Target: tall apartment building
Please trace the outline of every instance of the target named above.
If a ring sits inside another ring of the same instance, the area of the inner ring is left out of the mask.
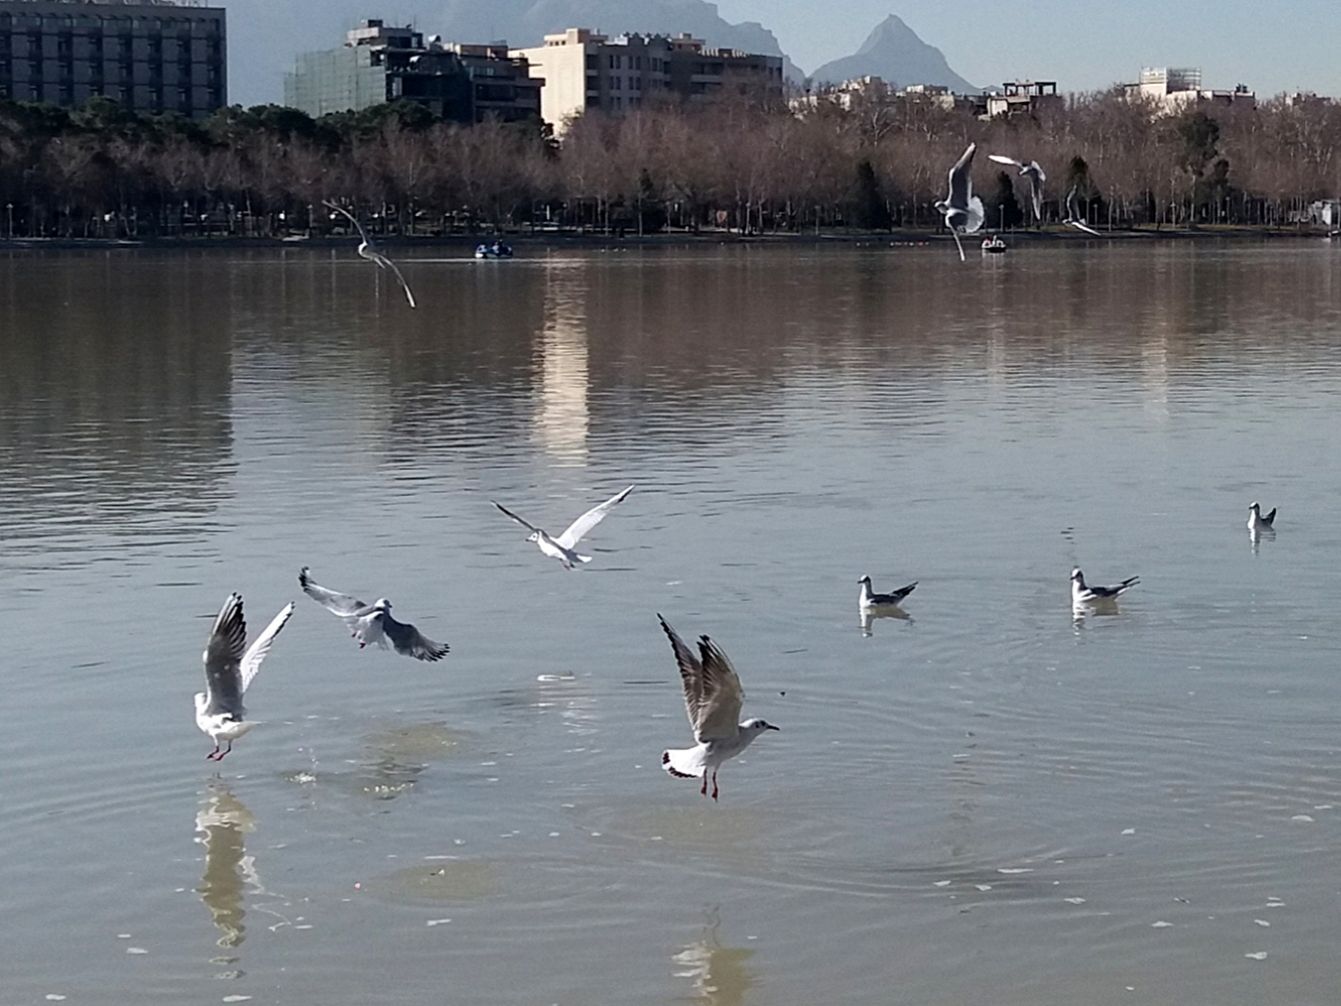
[[[676,36],[627,34],[611,38],[586,28],[569,28],[564,32],[545,36],[542,46],[512,50],[514,56],[525,57],[545,81],[541,104],[542,117],[560,133],[570,118],[592,109],[618,112],[637,107],[648,97],[664,93],[698,101],[716,94],[760,90],[781,97],[783,90],[782,58],[707,48],[703,41],[684,33]]]
[[[174,112],[201,119],[227,103],[225,9],[163,0],[0,0],[0,98],[77,107],[95,96],[105,96],[136,112]]]
[[[302,54],[285,80],[285,103],[314,116],[359,109],[386,102],[406,99],[422,105],[442,119],[474,123],[491,116],[504,121],[540,120],[542,80],[531,77],[526,59],[510,56],[506,44],[480,45],[448,44],[435,36],[425,41],[423,34],[410,27],[392,27],[371,18],[348,32],[344,47]]]
[[[1175,114],[1190,106],[1202,103],[1210,103],[1227,105],[1244,104],[1253,108],[1256,103],[1255,93],[1241,83],[1229,91],[1202,88],[1202,74],[1199,68],[1146,67],[1142,69],[1137,82],[1124,85],[1125,94],[1130,99],[1138,98],[1153,101],[1158,112],[1162,114]]]

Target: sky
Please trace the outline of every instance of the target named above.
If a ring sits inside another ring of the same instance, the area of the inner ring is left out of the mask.
[[[1341,97],[1341,61],[1336,54],[1341,31],[1341,3],[1336,0],[1009,0],[761,0],[715,0],[727,21],[756,20],[775,31],[783,48],[804,71],[856,50],[874,25],[891,13],[897,14],[925,41],[941,49],[954,70],[980,86],[1026,77],[1057,80],[1061,91],[1090,91],[1135,78],[1142,66],[1200,66],[1205,87],[1228,88],[1242,82],[1262,96],[1303,89]]]
[[[1264,97],[1301,89],[1341,97],[1341,60],[1335,55],[1341,32],[1341,0],[979,0],[715,0],[723,17],[730,21],[757,20],[775,32],[783,48],[805,72],[856,51],[873,27],[891,13],[898,14],[924,41],[941,49],[954,70],[980,87],[1018,78],[1056,80],[1062,92],[1092,90],[1135,79],[1142,66],[1200,66],[1206,87],[1229,88],[1241,82]],[[340,44],[344,29],[361,17],[379,17],[402,24],[412,19],[432,32],[435,12],[445,8],[444,0],[210,0],[228,7],[230,46],[229,100],[245,104],[282,100],[282,74],[297,52]]]

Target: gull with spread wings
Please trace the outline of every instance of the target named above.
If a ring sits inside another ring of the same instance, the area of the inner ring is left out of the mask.
[[[1084,222],[1083,215],[1078,196],[1078,185],[1072,185],[1066,197],[1065,203],[1067,215],[1063,222],[1066,225],[1096,237],[1103,236]]]
[[[695,655],[662,616],[658,615],[659,622],[671,644],[682,679],[686,708],[697,746],[687,749],[668,749],[662,753],[662,765],[669,774],[682,778],[702,777],[701,794],[706,797],[709,772],[712,778],[712,799],[718,800],[717,772],[722,763],[742,752],[764,731],[781,729],[757,718],[738,722],[745,695],[737,674],[723,651],[705,634],[698,639],[699,657]]]
[[[231,752],[233,742],[251,730],[257,724],[244,718],[243,696],[256,675],[274,640],[295,610],[292,602],[285,606],[250,646],[246,647],[246,629],[242,596],[232,592],[217,615],[203,658],[207,690],[194,695],[196,725],[215,743],[206,759],[219,761]],[[227,743],[227,748],[221,748],[221,741]]]
[[[1041,223],[1042,213],[1043,186],[1046,179],[1046,174],[1036,160],[1026,163],[1007,156],[996,154],[989,154],[989,159],[997,163],[1016,167],[1020,176],[1026,177],[1029,181],[1030,187],[1031,203],[1036,221]]]
[[[572,570],[578,565],[591,562],[593,557],[577,553],[574,549],[578,542],[608,515],[612,508],[625,499],[635,486],[631,485],[606,501],[592,508],[573,521],[563,533],[554,538],[542,529],[534,525],[495,501],[489,501],[501,512],[530,531],[527,541],[536,543],[543,554],[559,560],[566,569]]]
[[[389,270],[394,274],[405,294],[410,307],[414,310],[417,306],[415,298],[407,282],[394,262],[375,248],[371,240],[359,222],[350,212],[334,202],[327,200],[322,204],[346,217],[356,229],[361,239],[357,252],[360,257],[375,263],[381,270]]]
[[[387,598],[379,598],[370,605],[352,596],[324,588],[311,580],[309,568],[305,566],[300,570],[299,581],[302,591],[345,622],[361,649],[370,644],[376,644],[385,650],[388,640],[396,653],[432,663],[441,659],[449,652],[449,644],[438,643],[424,636],[413,624],[400,622],[391,615],[392,605]]]
[[[966,260],[959,233],[972,234],[981,229],[985,220],[985,212],[981,199],[972,194],[971,172],[976,143],[970,143],[960,158],[951,168],[948,175],[949,193],[946,199],[934,203],[935,207],[943,214],[946,226],[951,230],[962,261]]]

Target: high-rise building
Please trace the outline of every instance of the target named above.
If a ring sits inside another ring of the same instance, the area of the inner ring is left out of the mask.
[[[703,41],[684,33],[676,36],[628,34],[611,38],[584,28],[569,28],[564,32],[545,36],[543,46],[512,50],[514,56],[525,57],[546,82],[542,95],[542,117],[560,133],[571,118],[593,109],[616,113],[635,108],[654,95],[667,94],[692,101],[730,93],[760,92],[781,98],[784,89],[782,58],[709,48]]]
[[[386,26],[382,20],[369,19],[348,32],[344,47],[301,54],[285,82],[285,103],[315,116],[367,107],[391,101],[406,100],[421,104],[442,119],[475,123],[491,116],[504,121],[540,121],[542,80],[530,76],[527,60],[509,55],[506,44],[477,45],[449,44],[435,36],[425,41],[423,34],[410,27]]]
[[[76,106],[96,96],[105,96],[136,112],[174,112],[201,119],[227,103],[225,9],[165,0],[0,0],[0,98]]]

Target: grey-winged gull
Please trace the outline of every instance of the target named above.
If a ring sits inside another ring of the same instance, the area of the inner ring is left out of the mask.
[[[305,566],[300,570],[299,583],[306,594],[345,622],[361,649],[372,643],[384,649],[389,641],[396,653],[432,663],[441,659],[451,650],[448,644],[436,642],[426,637],[412,624],[398,621],[391,614],[392,606],[390,601],[383,596],[369,605],[350,595],[327,589],[312,581],[309,568]]]
[[[591,562],[593,557],[577,553],[574,549],[578,542],[608,515],[612,508],[625,499],[636,486],[630,485],[609,499],[587,511],[570,524],[559,536],[553,537],[546,532],[495,501],[489,500],[502,513],[531,532],[526,540],[537,544],[542,554],[555,558],[567,569],[572,570],[578,565]]]

